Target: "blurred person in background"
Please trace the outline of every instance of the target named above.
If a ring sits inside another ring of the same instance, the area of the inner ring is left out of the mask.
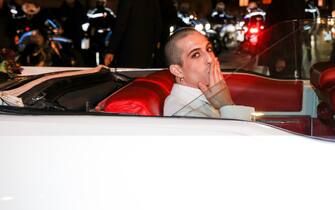
[[[176,4],[177,8],[177,14],[178,20],[177,25],[180,27],[185,27],[190,25],[191,21],[191,19],[193,19],[197,16],[191,7],[191,2],[188,0],[181,0]]]
[[[303,76],[308,77],[309,77],[309,70],[313,59],[312,52],[318,49],[318,42],[316,41],[314,42],[314,46],[312,46],[312,40],[316,40],[318,31],[319,29],[319,24],[316,18],[320,18],[320,13],[315,1],[311,0],[306,0],[304,12],[305,12],[304,18],[302,38],[303,42],[302,46],[303,48],[302,64],[303,68]]]
[[[332,25],[330,28],[331,37],[332,43],[332,49],[330,57],[330,62],[335,63],[335,25]],[[332,10],[331,13],[330,18],[333,20],[335,20],[335,10]]]
[[[225,9],[225,5],[223,1],[219,1],[216,5],[215,8],[211,14],[211,22],[213,22],[215,24],[223,24],[228,20],[234,19],[234,17],[226,13]]]
[[[60,22],[62,26],[64,31],[63,35],[68,38],[70,38],[73,42],[74,46],[76,49],[80,49],[81,40],[82,36],[82,29],[81,27],[85,20],[86,13],[84,8],[82,4],[81,4],[79,0],[64,0],[57,13],[58,17],[57,17]]]
[[[172,0],[160,0],[160,5],[161,21],[161,33],[159,42],[158,51],[156,56],[155,67],[167,67],[166,60],[165,62],[164,48],[167,41],[170,35],[170,27],[176,25],[178,21],[177,15],[177,11],[175,6],[175,2]]]
[[[96,6],[91,10],[87,11],[87,21],[81,25],[84,33],[84,37],[81,43],[81,47],[85,55],[85,60],[89,66],[95,66],[103,63],[104,53],[106,50],[109,43],[108,42],[112,33],[116,22],[116,15],[111,9],[106,7],[106,0],[96,0]]]
[[[263,9],[261,9],[255,1],[250,1],[247,7],[246,6],[246,11],[248,13],[244,16],[244,20],[247,21],[253,17],[256,16],[263,16],[264,21],[265,20],[265,16],[266,14]]]
[[[112,64],[117,67],[149,68],[154,66],[154,61],[155,53],[157,49],[161,34],[161,24],[162,24],[160,11],[160,4],[159,0],[122,0],[118,2],[117,18],[116,23],[109,43],[109,47],[104,58],[104,64],[108,66]]]
[[[267,32],[264,36],[264,45],[268,47],[273,46],[273,44],[285,37],[277,46],[273,47],[267,52],[261,55],[262,62],[270,67],[270,75],[277,78],[293,78],[301,76],[301,64],[302,60],[301,35],[298,22],[293,22],[289,20],[296,20],[303,19],[304,17],[305,0],[272,0],[272,3],[267,7],[266,16],[265,28],[267,28]]]
[[[306,0],[305,9],[305,19],[315,19],[319,17],[320,17],[320,12],[314,0]]]
[[[3,0],[0,0],[0,38],[0,49],[3,48],[10,48],[11,46],[10,42],[9,23],[9,10],[7,4],[8,3]]]

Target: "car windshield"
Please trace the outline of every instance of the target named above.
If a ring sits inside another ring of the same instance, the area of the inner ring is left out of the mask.
[[[304,134],[313,135],[311,127],[323,125],[332,127],[332,120],[315,121],[316,118],[320,119],[320,113],[329,112],[328,120],[331,118],[334,107],[332,99],[334,93],[330,93],[330,88],[334,89],[332,82],[326,81],[328,76],[322,76],[335,61],[335,47],[334,43],[335,33],[334,19],[318,19],[314,20],[298,20],[282,22],[269,28],[265,28],[259,31],[247,40],[238,43],[235,48],[223,53],[220,59],[221,69],[235,105],[240,105],[254,107],[256,111],[251,113],[250,120],[254,120],[264,122],[285,128],[288,124],[305,120],[309,131]],[[227,115],[220,113],[220,109],[215,108],[215,101],[211,100],[212,95],[220,94],[222,81],[211,87],[207,92],[200,92],[192,98],[184,101],[186,105],[174,113],[173,116],[193,116],[223,118],[231,118],[231,114]],[[322,82],[327,83],[327,87],[322,87]],[[328,79],[332,78],[333,72]]]
[[[334,22],[333,18],[326,19],[322,18],[312,20],[294,20],[281,22],[273,26],[255,31],[254,36],[251,36],[249,40],[245,40],[238,45],[234,50],[230,50],[226,52],[221,56],[222,70],[226,72],[247,72],[254,73],[279,79],[299,79],[310,80],[310,70],[312,65],[321,62],[335,62],[335,53],[333,49],[333,41],[335,33]]]

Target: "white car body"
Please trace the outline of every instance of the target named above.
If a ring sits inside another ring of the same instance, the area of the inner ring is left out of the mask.
[[[27,210],[62,209],[66,210],[115,209],[267,209],[334,209],[333,190],[335,186],[333,161],[335,157],[335,143],[326,142],[287,134],[276,129],[250,122],[183,119],[164,119],[136,117],[77,117],[65,123],[70,117],[21,117],[13,116],[1,121],[1,128],[4,124],[18,128],[2,133],[0,144],[0,209],[9,210]],[[28,120],[31,125],[23,129],[19,128],[25,123],[16,123],[22,120]],[[146,135],[141,138],[134,134]],[[132,135],[125,139],[124,134]],[[156,135],[172,134],[167,136]]]
[[[298,135],[260,123],[229,120],[187,118],[100,115],[16,115],[0,114],[0,210],[65,210],[158,209],[334,209],[335,171],[333,165],[335,158],[335,143],[314,139]]]

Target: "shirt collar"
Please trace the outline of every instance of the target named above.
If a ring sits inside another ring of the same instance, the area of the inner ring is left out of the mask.
[[[200,89],[182,85],[175,83],[171,91],[171,95],[173,95],[188,103],[191,102],[196,99],[199,99],[207,103],[209,102],[207,100]]]

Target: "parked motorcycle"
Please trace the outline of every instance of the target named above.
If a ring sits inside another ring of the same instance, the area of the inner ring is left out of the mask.
[[[11,9],[12,16],[12,20],[15,25],[15,31],[14,42],[18,52],[18,61],[21,65],[38,66],[75,66],[81,64],[80,54],[74,50],[72,40],[62,37],[63,29],[57,22],[41,12],[38,5],[31,3],[24,3],[21,8],[17,5]],[[15,15],[15,13],[20,14],[16,11],[23,11],[23,13],[19,15]]]
[[[21,35],[17,44],[19,55],[18,60],[21,65],[44,66],[78,66],[82,64],[82,60],[79,53],[74,49],[73,45],[72,40],[65,37],[61,36],[62,29],[57,26],[52,20],[48,19],[45,24],[49,26],[45,32],[41,32],[38,30],[33,30],[25,32]]]
[[[247,52],[253,54],[257,54],[259,51],[260,47],[262,43],[262,36],[265,25],[265,14],[257,14],[259,15],[254,15],[250,17],[247,19],[245,19],[243,27],[242,26],[244,33],[244,39],[241,45],[242,49]]]
[[[217,55],[221,53],[222,51],[222,47],[220,39],[219,34],[217,31],[213,30],[212,26],[208,20],[206,19],[198,19],[195,15],[191,14],[183,14],[178,12],[179,23],[176,25],[170,27],[170,34],[174,33],[174,32],[180,28],[185,27],[192,27],[198,31],[206,36],[211,43],[213,47],[214,53]]]
[[[220,40],[223,47],[223,48],[227,49],[231,49],[237,46],[238,46],[237,33],[236,21],[233,19],[229,19],[231,20],[225,20],[224,22],[219,24],[220,23],[213,24],[213,30],[215,30],[219,35]]]
[[[236,18],[233,16],[226,13],[225,8],[225,4],[221,1],[219,1],[216,5],[216,6],[211,15],[210,21],[212,25],[213,30],[214,30],[218,33],[220,38],[221,44],[225,49],[231,49],[237,46],[236,27]]]

